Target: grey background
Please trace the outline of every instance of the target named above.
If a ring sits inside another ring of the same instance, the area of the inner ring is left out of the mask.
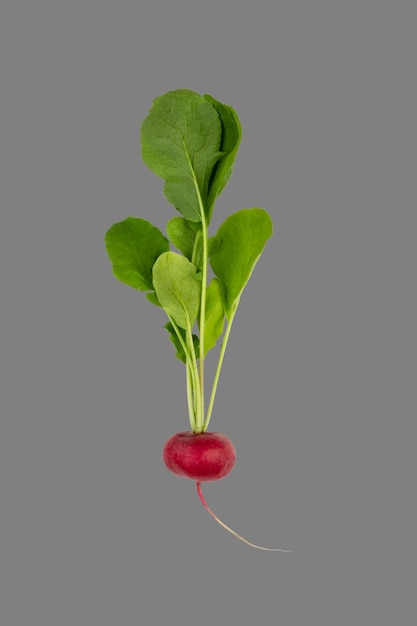
[[[416,3],[412,2],[324,1],[193,2],[189,0],[32,2],[5,1],[0,10],[1,305],[0,558],[0,622],[2,626],[260,624],[293,626],[412,625],[417,616],[416,465],[416,196]],[[162,194],[162,183],[140,161],[139,126],[155,97],[179,86],[210,94],[236,108],[244,129],[233,178],[218,203],[213,228],[240,207],[263,206],[272,214],[276,230],[243,296],[229,344],[211,426],[230,435],[239,453],[231,476],[205,488],[206,498],[221,518],[253,542],[293,549],[292,555],[251,550],[215,524],[199,502],[193,484],[167,473],[160,456],[163,443],[174,431],[188,429],[184,374],[162,326],[166,319],[142,297],[113,278],[102,240],[107,227],[129,215],[144,216],[163,228],[173,213]]]

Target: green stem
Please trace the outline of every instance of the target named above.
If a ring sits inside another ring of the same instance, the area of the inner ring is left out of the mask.
[[[203,433],[207,430],[211,417],[218,384],[225,353],[227,346],[234,317],[237,309],[238,301],[235,304],[235,305],[228,321],[226,329],[221,346],[219,357],[215,374],[213,382],[212,390],[208,407],[203,429]]]
[[[198,181],[195,174],[193,164],[182,136],[178,131],[181,140],[184,146],[184,150],[191,170],[194,184],[198,201],[203,239],[202,279],[201,301],[200,308],[200,356],[199,360],[200,370],[200,385],[199,383],[200,401],[201,431],[203,426],[205,411],[204,386],[204,338],[205,316],[205,307],[207,283],[208,263],[208,227],[205,214],[203,201],[200,190]]]
[[[200,332],[200,347],[199,354],[200,376],[200,394],[202,422],[202,430],[204,421],[205,411],[204,376],[205,340],[204,342],[205,330],[205,320],[206,298],[207,285],[208,263],[208,231],[203,208],[201,210],[202,224],[203,246],[202,273],[202,286],[201,293],[200,316],[200,322],[199,326]]]
[[[198,246],[201,234],[201,230],[197,231],[196,236],[194,241],[194,245],[191,260],[192,263],[197,266],[199,263],[200,258],[199,260],[197,257],[198,251]]]
[[[195,425],[192,432],[202,432],[203,429],[204,415],[201,411],[201,388],[199,380],[197,360],[193,341],[191,323],[187,314],[186,319],[187,327],[186,332],[188,348],[189,352],[188,356],[190,369],[192,367],[194,382],[194,395],[196,407],[195,414]]]
[[[186,367],[186,372],[187,394],[188,410],[189,414],[189,418],[191,429],[194,433],[196,427],[195,412],[196,407],[195,404],[195,399],[193,377],[193,371],[191,366],[187,360]]]
[[[186,357],[187,381],[187,396],[191,430],[195,433],[198,426],[201,433],[203,419],[200,413],[200,399],[199,383],[197,361],[195,353],[190,324],[187,322],[187,342],[184,342],[182,334],[173,318],[168,316],[171,323],[175,331],[183,349]]]

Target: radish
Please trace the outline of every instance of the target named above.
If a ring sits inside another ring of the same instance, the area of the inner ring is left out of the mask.
[[[228,475],[235,464],[236,454],[234,445],[226,435],[215,432],[207,432],[198,434],[190,432],[181,432],[171,436],[163,448],[163,457],[165,464],[170,471],[180,476],[186,477],[198,482],[216,481]]]
[[[220,525],[249,546],[268,551],[292,552],[291,551],[275,548],[268,548],[251,543],[229,527],[217,517],[207,504],[202,494],[201,483],[204,482],[220,480],[230,473],[235,463],[236,455],[234,444],[226,435],[216,432],[193,433],[189,432],[181,432],[170,436],[163,449],[163,459],[167,468],[173,473],[190,479],[196,482],[197,491],[203,505],[208,512]]]
[[[165,180],[164,195],[181,215],[171,218],[166,225],[166,236],[155,226],[143,218],[129,217],[112,225],[105,235],[106,248],[116,278],[136,290],[146,292],[147,299],[166,314],[168,320],[164,326],[176,351],[176,356],[185,366],[188,413],[191,431],[174,434],[164,446],[163,457],[168,470],[178,475],[195,481],[201,502],[213,518],[228,531],[249,545],[264,550],[289,552],[275,548],[265,548],[249,542],[223,523],[208,506],[201,491],[201,483],[222,479],[233,469],[236,456],[235,448],[229,438],[220,433],[208,431],[221,370],[234,318],[244,289],[273,231],[272,217],[262,208],[246,208],[229,215],[219,227],[215,236],[209,237],[209,227],[215,203],[230,179],[241,138],[240,121],[234,109],[207,95],[201,95],[188,89],[178,89],[156,98],[141,127],[142,160],[153,172]],[[205,398],[205,357],[219,342],[220,346],[210,394]]]

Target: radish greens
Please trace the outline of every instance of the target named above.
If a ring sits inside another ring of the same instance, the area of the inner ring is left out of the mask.
[[[267,242],[274,232],[271,218],[263,208],[245,208],[227,217],[214,236],[209,237],[209,227],[215,203],[230,179],[241,138],[241,126],[234,108],[219,102],[209,95],[202,95],[186,89],[178,89],[156,98],[141,126],[142,159],[151,170],[165,181],[163,190],[166,198],[181,215],[170,219],[166,226],[166,235],[144,218],[130,217],[113,225],[105,234],[105,244],[115,277],[135,290],[144,291],[148,300],[165,311],[169,321],[164,325],[176,350],[176,357],[186,365],[187,397],[191,430],[196,433],[206,432],[209,424],[218,382],[231,327],[242,293]],[[206,405],[204,390],[204,367],[206,354],[216,345],[222,339],[210,397]]]

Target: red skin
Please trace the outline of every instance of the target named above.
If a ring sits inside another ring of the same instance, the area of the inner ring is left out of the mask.
[[[225,434],[214,432],[197,433],[187,432],[181,432],[172,435],[163,448],[163,457],[165,464],[170,471],[180,476],[185,477],[197,482],[215,481],[221,479],[231,472],[236,458],[236,450],[230,439]]]

